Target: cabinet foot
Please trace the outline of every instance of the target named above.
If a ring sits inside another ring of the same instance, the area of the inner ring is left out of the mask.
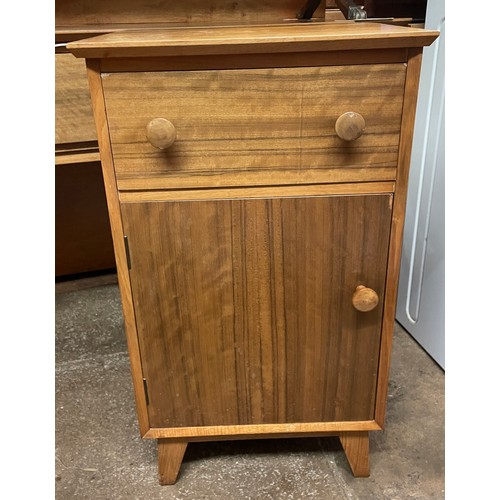
[[[178,475],[188,442],[172,442],[167,439],[158,439],[158,455],[159,477],[159,481],[161,485],[171,485],[175,483]]]
[[[340,441],[345,453],[354,477],[367,477],[370,475],[369,464],[369,436],[368,431],[363,431],[361,432],[354,432],[342,433],[339,435]]]

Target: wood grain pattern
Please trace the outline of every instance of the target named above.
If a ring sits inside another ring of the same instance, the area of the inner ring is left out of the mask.
[[[374,180],[363,175],[371,168],[390,169],[381,180],[387,179],[387,173],[394,175],[397,159],[404,83],[406,68],[404,64],[209,71],[128,73],[103,74],[103,83],[117,179],[119,189],[131,188],[129,182],[133,180],[135,188],[181,187],[224,184],[254,185],[272,176],[272,183],[301,183],[306,172],[313,182]],[[176,142],[167,150],[161,151],[151,145],[146,138],[146,125],[155,117],[163,117],[172,122],[177,132]],[[365,133],[358,140],[348,143],[335,136],[335,120],[346,111],[356,111],[364,116],[366,123]],[[335,176],[335,168],[344,169],[339,172],[340,179]],[[330,170],[326,176],[320,169]]]
[[[55,151],[55,164],[58,165],[79,164],[100,162],[100,158],[97,140],[97,135],[95,141],[56,144]]]
[[[100,161],[100,156],[98,151],[84,151],[80,152],[71,153],[63,154],[55,154],[55,166],[70,165],[80,164],[87,163],[94,163]]]
[[[367,313],[358,313],[352,306],[350,297],[358,284],[367,283],[383,297],[392,195],[319,197],[219,201],[122,203],[122,216],[129,241],[132,267],[130,272],[144,373],[149,389],[149,421],[152,428],[373,420],[381,318],[381,307]]]
[[[136,328],[134,307],[131,290],[124,239],[124,235],[112,155],[99,65],[99,61],[90,59],[86,61],[90,89],[100,152],[103,177],[112,237],[125,326],[135,395],[135,399],[140,431],[143,436],[150,429],[143,381],[140,353]]]
[[[118,23],[82,24],[64,25],[55,25],[55,43],[67,43],[93,37],[111,33],[127,31],[135,31],[140,30],[144,31],[186,28],[193,25],[185,22],[170,22],[167,20],[153,23],[142,22]],[[278,22],[274,20],[263,22],[256,22],[252,21],[239,23],[229,21],[223,22],[214,20],[201,23],[195,25],[197,27],[225,27],[246,24],[265,26],[274,26],[266,23],[275,23]],[[280,24],[297,24],[297,19],[285,19],[278,21]],[[322,20],[317,19],[312,19],[314,23]]]
[[[187,442],[171,442],[165,439],[158,439],[158,456],[159,478],[160,485],[170,485],[175,484],[187,446]]]
[[[401,133],[401,141],[398,162],[398,174],[396,182],[396,191],[394,197],[394,207],[391,225],[391,238],[387,268],[386,295],[384,306],[384,316],[382,332],[380,364],[377,383],[377,397],[375,419],[383,429],[385,416],[389,380],[390,360],[396,308],[397,294],[403,238],[403,233],[411,153],[422,55],[422,49],[411,49],[409,53],[408,69],[406,81]]]
[[[258,188],[230,188],[220,189],[192,190],[119,192],[120,202],[161,201],[177,201],[218,199],[257,198],[265,198],[276,196],[277,191],[276,187],[269,186]],[[281,186],[278,194],[282,197],[317,196],[346,195],[394,193],[394,182],[365,182],[361,183],[346,183],[319,185]]]
[[[143,57],[265,53],[302,52],[420,47],[430,45],[438,36],[440,32],[408,27],[374,23],[322,23],[311,23],[281,24],[262,26],[202,27],[160,30],[142,30],[111,33],[70,43],[67,48],[78,57],[96,58],[119,57]]]
[[[65,143],[97,141],[97,136],[92,111],[92,107],[86,72],[85,62],[77,59],[71,54],[55,54],[55,140],[56,144]]]
[[[222,55],[212,56],[208,55],[184,57],[180,56],[137,58],[107,58],[101,60],[101,69],[103,73],[111,72],[193,70],[239,69],[295,67],[330,66],[370,64],[404,63],[407,59],[407,48],[376,50],[370,49],[351,51],[317,52],[308,52],[305,58],[302,53],[256,54],[246,54],[244,58],[239,55]]]
[[[369,436],[368,432],[364,431],[363,432],[341,433],[339,437],[341,443],[347,458],[353,474],[356,477],[369,477],[370,473],[369,462]]]
[[[219,173],[207,174],[186,174],[182,176],[165,175],[161,176],[126,178],[118,181],[118,187],[121,193],[130,192],[145,192],[149,190],[169,190],[173,188],[183,190],[198,188],[236,187],[249,186],[261,187],[276,185],[306,185],[323,183],[327,184],[336,183],[368,183],[389,181],[393,183],[396,177],[396,167],[376,167],[370,166],[359,168],[353,166],[344,168],[337,167],[333,168],[313,168],[294,171],[282,170],[278,171],[274,170],[234,171],[223,170]]]
[[[181,2],[177,0],[157,0],[153,2],[146,0],[127,0],[113,1],[91,0],[55,0],[55,16],[56,26],[70,26],[112,24],[144,24],[169,23],[198,25],[227,23],[240,24],[245,23],[278,22],[290,18],[295,19],[296,12],[301,8],[305,0],[242,0],[232,3],[222,0],[189,0]],[[313,16],[319,19],[325,18],[325,0],[323,0]]]
[[[152,428],[142,437],[150,439],[168,438],[170,440],[178,440],[192,442],[262,438],[298,437],[327,436],[337,435],[341,432],[373,431],[382,430],[374,420],[367,421],[351,421],[321,422],[274,424],[207,426],[168,428]]]

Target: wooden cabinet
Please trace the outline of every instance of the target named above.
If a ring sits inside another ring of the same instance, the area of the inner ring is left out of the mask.
[[[269,26],[165,30],[111,34],[69,44],[75,55],[86,57],[112,227],[140,427],[143,437],[158,439],[161,483],[175,482],[186,446],[189,441],[289,436],[339,435],[355,476],[368,476],[368,432],[383,428],[410,150],[422,47],[436,39],[437,32],[374,24],[311,23]]]

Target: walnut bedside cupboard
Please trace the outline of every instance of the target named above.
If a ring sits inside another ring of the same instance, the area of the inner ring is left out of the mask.
[[[160,483],[175,483],[187,444],[194,441],[338,435],[355,476],[369,476],[369,432],[383,429],[409,163],[422,48],[432,43],[439,32],[384,24],[312,22],[254,26],[194,27],[118,32],[70,43],[67,48],[76,56],[86,58],[116,258],[141,436],[158,440]]]

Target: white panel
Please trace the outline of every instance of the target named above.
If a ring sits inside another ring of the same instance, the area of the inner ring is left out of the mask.
[[[445,34],[444,1],[429,2],[425,27],[438,30],[442,33],[432,46],[424,49],[423,61],[412,154],[402,260],[397,309],[397,319],[416,339],[438,363],[444,368],[444,197],[444,162],[445,52]]]

